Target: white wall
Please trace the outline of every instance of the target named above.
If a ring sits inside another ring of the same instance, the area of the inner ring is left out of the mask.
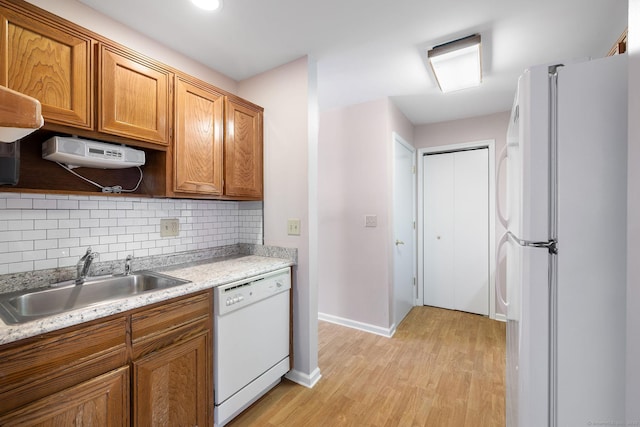
[[[315,271],[315,256],[314,217],[309,208],[314,207],[313,198],[315,182],[313,174],[315,159],[315,145],[317,137],[313,135],[317,120],[315,94],[315,64],[312,59],[305,57],[238,83],[238,94],[264,107],[264,244],[298,248],[298,262],[294,285],[294,370],[295,380],[307,385],[314,383],[319,376],[317,353],[317,293]],[[290,217],[301,220],[301,236],[287,236],[287,221]]]
[[[75,0],[25,0],[30,3],[121,44],[150,57],[232,93],[236,93],[236,82],[232,79],[185,56],[151,39]]]
[[[629,34],[628,41],[629,71],[628,75],[629,81],[628,142],[628,230],[627,243],[628,247],[627,262],[627,364],[626,381],[627,389],[626,408],[628,425],[640,423],[640,355],[640,265],[638,261],[640,257],[640,106],[640,0],[629,0]]]
[[[415,129],[415,135],[414,144],[416,148],[424,148],[493,139],[495,143],[496,167],[497,169],[497,158],[506,142],[506,134],[509,121],[510,111],[483,116],[418,126]],[[499,276],[498,282],[502,284],[503,296],[504,292],[505,275],[504,254],[502,254],[501,261],[497,263],[495,276]],[[500,197],[503,207],[505,199],[506,183],[504,174],[500,174],[499,183],[500,194],[496,194],[496,198]],[[505,230],[501,223],[496,219],[495,223],[496,237],[496,243]],[[496,296],[496,314],[505,314],[506,310]]]
[[[320,232],[318,260],[319,270],[318,299],[319,311],[323,317],[378,333],[388,334],[393,322],[392,299],[393,260],[391,248],[392,178],[392,132],[396,131],[409,142],[413,139],[413,126],[387,98],[322,112],[320,116],[320,136],[318,162],[319,199],[318,218]],[[377,215],[377,228],[364,228],[364,215]]]

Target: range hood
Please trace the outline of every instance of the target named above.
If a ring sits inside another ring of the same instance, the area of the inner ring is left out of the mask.
[[[38,100],[0,85],[0,142],[9,143],[16,141],[28,135],[43,126],[44,122],[41,112],[41,105]]]

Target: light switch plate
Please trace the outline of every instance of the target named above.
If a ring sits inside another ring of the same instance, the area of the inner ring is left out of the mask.
[[[377,215],[365,215],[365,227],[377,227]]]
[[[179,235],[179,220],[176,218],[172,219],[160,219],[160,237],[174,237]]]
[[[287,229],[288,235],[296,236],[300,236],[300,232],[301,224],[299,219],[289,219],[287,222]]]

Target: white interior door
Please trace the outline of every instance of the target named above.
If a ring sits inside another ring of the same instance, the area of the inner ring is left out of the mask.
[[[415,268],[415,149],[394,133],[394,168],[393,197],[394,209],[393,213],[394,237],[393,242],[394,258],[394,283],[393,287],[394,313],[394,322],[396,326],[402,321],[414,305],[416,291]]]
[[[486,315],[489,315],[489,185],[488,148],[426,155],[423,160],[424,218],[424,305],[431,305]]]

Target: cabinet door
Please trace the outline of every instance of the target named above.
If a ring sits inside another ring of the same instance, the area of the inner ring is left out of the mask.
[[[99,113],[98,127],[99,131],[116,135],[165,145],[169,144],[169,99],[172,74],[168,71],[159,66],[108,46],[101,44],[100,53],[99,100]]]
[[[225,182],[225,195],[256,200],[262,199],[263,189],[263,144],[262,111],[236,102],[229,98],[226,109],[227,125],[224,148],[225,154],[224,168]]]
[[[177,77],[176,82],[175,139],[173,160],[174,164],[174,191],[181,192],[217,195],[222,195],[223,175],[223,119],[224,97],[220,94],[196,86]]]
[[[207,375],[207,360],[210,356],[207,334],[203,333],[188,340],[176,343],[133,362],[133,420],[135,426],[154,426],[158,425],[169,426],[208,426],[208,403],[209,399]]]
[[[86,426],[110,426],[117,427],[129,425],[129,368],[125,366],[119,369],[74,386],[36,401],[12,412],[0,416],[0,425],[4,426],[25,425],[40,425],[63,426],[79,425]]]
[[[45,122],[49,122],[87,129],[93,129],[91,78],[91,55],[92,43],[91,39],[66,29],[64,26],[50,24],[39,21],[0,6],[0,84],[4,86],[33,97],[40,101]]]

